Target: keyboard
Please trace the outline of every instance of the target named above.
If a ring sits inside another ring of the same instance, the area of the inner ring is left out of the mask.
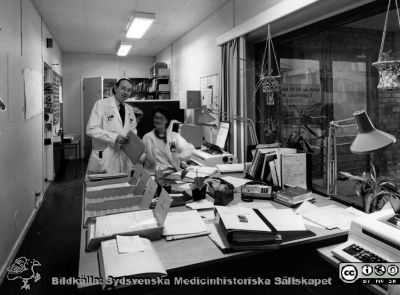
[[[342,250],[345,252],[354,257],[362,262],[367,263],[385,263],[389,262],[379,256],[355,244],[353,244]]]

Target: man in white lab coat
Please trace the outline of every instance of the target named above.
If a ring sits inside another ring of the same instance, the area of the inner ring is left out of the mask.
[[[127,133],[131,130],[135,133],[137,124],[134,108],[125,103],[125,100],[131,96],[132,92],[132,83],[129,79],[123,78],[118,80],[113,89],[113,96],[103,99],[98,100],[94,105],[87,125],[86,132],[88,136],[92,137],[92,150],[87,169],[88,173],[117,173],[121,172],[129,174],[133,168],[133,164],[121,149],[121,145],[128,143]]]

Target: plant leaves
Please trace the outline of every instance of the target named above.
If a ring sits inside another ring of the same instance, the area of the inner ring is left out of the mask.
[[[185,178],[189,171],[188,169],[184,169],[181,173],[181,180],[183,180]]]
[[[338,172],[349,179],[354,180],[355,180],[363,182],[366,181],[366,178],[361,176],[354,175],[348,172],[340,171]]]

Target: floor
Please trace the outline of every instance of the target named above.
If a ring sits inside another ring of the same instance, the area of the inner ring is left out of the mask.
[[[77,161],[71,160],[66,162],[65,168],[54,182],[50,184],[45,195],[45,199],[18,252],[16,258],[23,256],[27,258],[36,259],[42,265],[34,269],[41,275],[41,279],[37,282],[32,284],[30,290],[21,290],[21,280],[15,280],[11,281],[5,278],[0,286],[0,294],[4,295],[13,294],[24,294],[28,295],[45,294],[56,294],[58,295],[75,293],[75,287],[55,287],[51,285],[51,277],[76,277],[78,272],[81,216],[82,188],[82,181],[86,166],[83,161]]]
[[[76,277],[78,273],[79,259],[82,189],[82,181],[86,164],[82,161],[67,161],[64,169],[55,182],[51,183],[46,193],[46,197],[16,256],[17,258],[22,256],[35,259],[42,264],[35,269],[42,276],[38,282],[31,284],[30,290],[21,290],[21,280],[10,281],[5,278],[0,288],[0,295],[19,294],[54,294],[59,295],[76,293],[76,288],[68,286],[52,286],[52,277]],[[288,276],[316,278],[337,277],[337,270],[319,259],[312,248],[296,249],[296,253],[279,250],[273,257],[249,258],[244,261],[232,261],[215,265],[211,268],[207,266],[180,274],[188,278],[199,277],[211,277],[215,275],[227,277],[238,277],[261,276],[265,277]],[[335,286],[318,288],[308,287],[226,287],[219,286],[209,287],[205,286],[176,288],[164,288],[156,290],[138,290],[134,292],[128,288],[122,289],[117,294],[143,294],[143,291],[148,291],[153,294],[213,294],[217,293],[234,295],[239,294],[272,294],[302,294],[306,295],[317,294],[365,295],[369,293],[365,288],[341,284],[336,279]],[[104,293],[96,291],[90,294]]]

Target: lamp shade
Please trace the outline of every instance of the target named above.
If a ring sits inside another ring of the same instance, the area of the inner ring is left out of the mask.
[[[350,147],[351,152],[357,154],[362,154],[374,152],[384,148],[395,143],[396,139],[395,137],[374,127],[366,111],[362,110],[363,111],[358,111],[353,114],[358,128],[358,133],[355,139]]]
[[[210,124],[210,123],[215,121],[215,118],[211,115],[209,109],[208,111],[207,107],[203,107],[202,112],[198,118],[197,121],[197,123],[202,125],[206,125]]]

